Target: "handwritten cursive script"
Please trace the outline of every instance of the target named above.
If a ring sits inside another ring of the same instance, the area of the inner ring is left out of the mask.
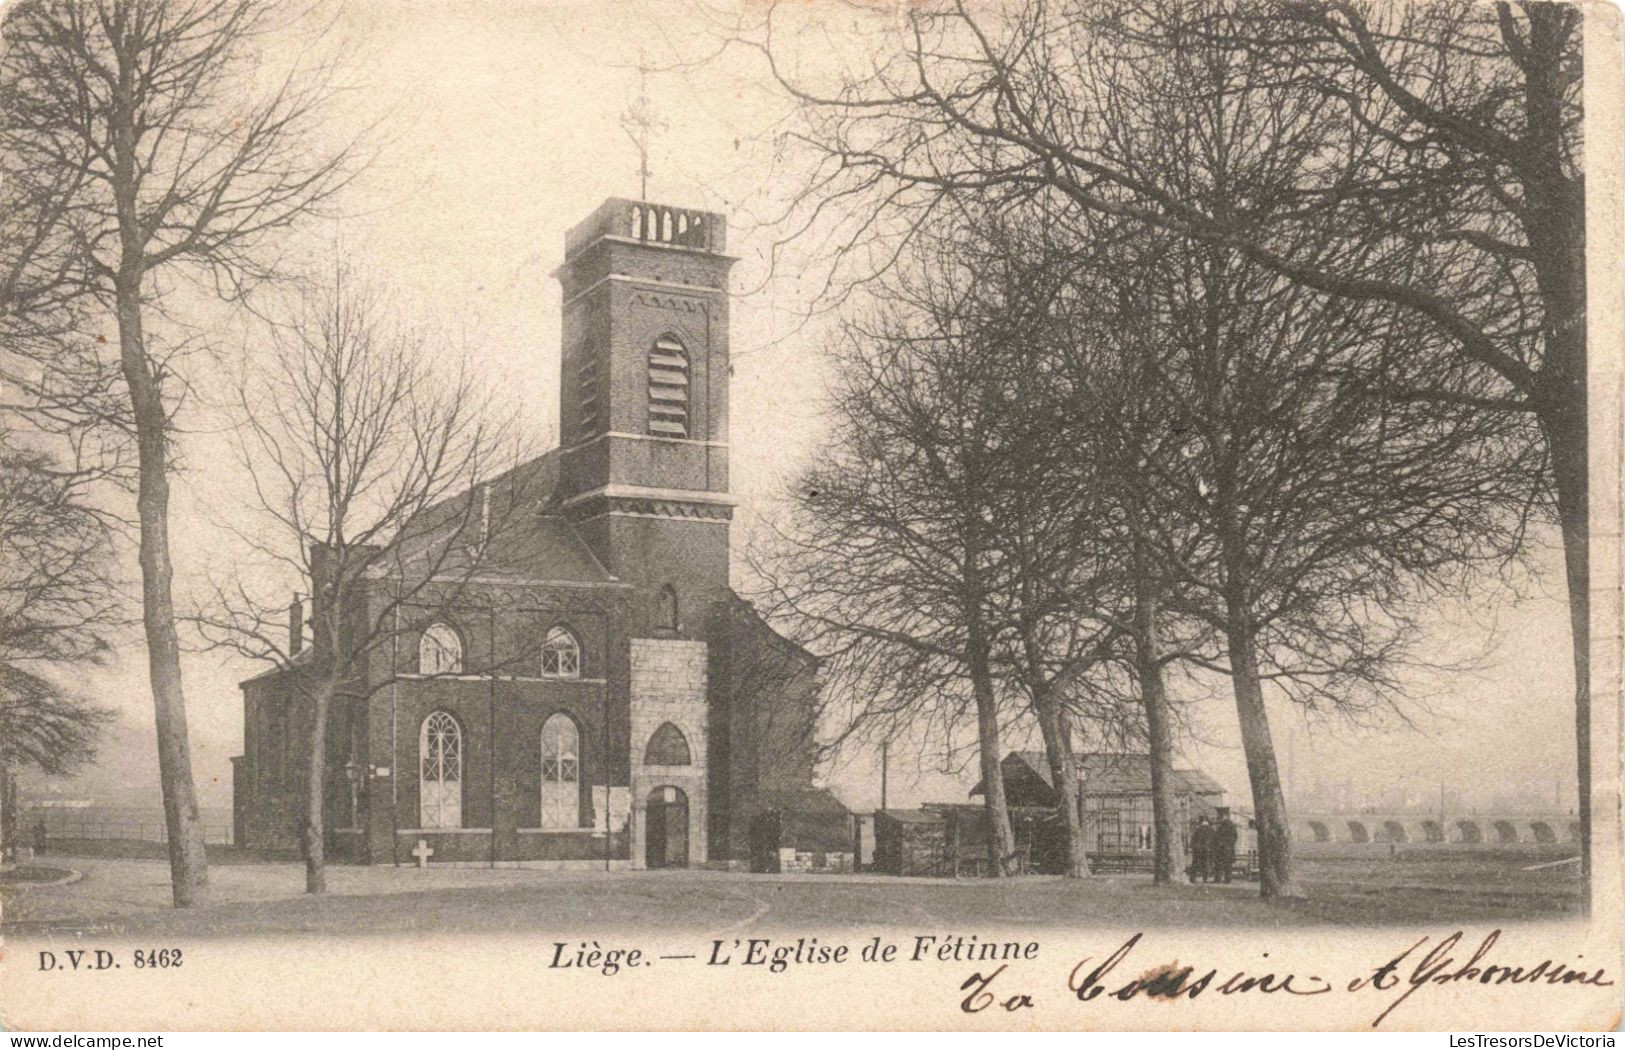
[[[1080,976],[1083,970],[1092,960],[1086,957],[1074,967],[1068,983],[1080,1001],[1090,1001],[1103,994],[1124,1002],[1143,994],[1149,998],[1171,999],[1185,998],[1193,1000],[1211,989],[1222,996],[1248,993],[1306,995],[1324,994],[1333,990],[1333,984],[1315,975],[1279,974],[1273,972],[1257,975],[1236,971],[1216,985],[1220,975],[1217,968],[1210,968],[1200,976],[1192,977],[1200,967],[1175,963],[1162,964],[1108,992],[1105,979],[1135,948],[1144,934],[1137,933],[1092,970]]]
[[[1483,985],[1532,984],[1560,985],[1575,984],[1608,987],[1615,985],[1601,967],[1589,970],[1548,958],[1532,965],[1485,964],[1500,937],[1501,929],[1489,933],[1469,958],[1458,964],[1455,952],[1464,935],[1457,931],[1442,939],[1423,955],[1406,977],[1401,977],[1400,972],[1409,957],[1427,944],[1430,938],[1423,937],[1393,958],[1373,970],[1371,974],[1349,982],[1348,991],[1357,992],[1367,988],[1382,991],[1403,987],[1403,992],[1378,1015],[1371,1025],[1376,1028],[1401,1004],[1428,985],[1440,986],[1464,983]]]
[[[1577,985],[1608,988],[1616,984],[1601,966],[1583,965],[1584,954],[1576,954],[1573,961],[1546,958],[1535,962],[1504,962],[1495,957],[1502,930],[1489,932],[1469,955],[1462,948],[1464,933],[1458,930],[1435,941],[1427,935],[1347,984],[1277,964],[1260,972],[1217,965],[1161,962],[1129,978],[1140,966],[1127,962],[1137,949],[1144,952],[1143,933],[1136,933],[1104,958],[1085,957],[1072,968],[1066,983],[1079,1002],[1128,1002],[1138,998],[1169,1003],[1195,1000],[1204,995],[1316,996],[1341,991],[1347,994],[1392,993],[1371,1026],[1378,1027],[1401,1005],[1429,986],[1534,986]],[[1007,986],[994,991],[993,984],[1008,968],[1001,966],[991,972],[974,974],[960,985],[962,1011],[976,1013],[997,1005],[1010,1012],[1034,1007],[1034,996]]]

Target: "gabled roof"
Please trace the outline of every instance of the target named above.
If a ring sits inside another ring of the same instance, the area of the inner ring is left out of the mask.
[[[1081,753],[1074,756],[1087,793],[1112,794],[1147,793],[1151,791],[1150,759],[1149,754]],[[1053,791],[1053,785],[1048,759],[1042,751],[1013,751],[1000,763],[1007,781],[1013,777],[1035,777]],[[1225,790],[1208,775],[1198,770],[1173,770],[1175,794],[1222,795]],[[971,791],[972,795],[984,793],[986,783],[980,782]]]
[[[558,513],[553,498],[558,476],[557,449],[527,461],[482,484],[451,496],[421,514],[415,527],[419,533],[399,552],[410,573],[412,564],[434,564],[438,575],[526,582],[609,584],[618,582],[591,551],[571,521]],[[481,540],[483,522],[491,524],[486,546],[476,554],[471,549]]]
[[[729,588],[730,610],[734,622],[766,639],[772,644],[785,650],[816,669],[820,662],[818,657],[799,643],[783,635],[766,620],[748,599]]]
[[[609,583],[617,580],[600,562],[568,519],[556,514],[539,513],[530,522],[522,524],[495,540],[484,557],[490,571],[481,575],[513,575],[519,578],[594,583]]]
[[[302,670],[310,664],[314,655],[314,647],[307,646],[285,663],[278,663],[238,682],[238,687],[242,688],[254,683],[273,678],[294,670]]]

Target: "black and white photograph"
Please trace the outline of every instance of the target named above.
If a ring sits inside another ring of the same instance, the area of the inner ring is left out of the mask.
[[[0,1019],[7,1031],[738,1029],[1610,1030],[1621,1015],[1621,39],[1618,7],[1547,0],[556,0],[15,0],[0,7]]]

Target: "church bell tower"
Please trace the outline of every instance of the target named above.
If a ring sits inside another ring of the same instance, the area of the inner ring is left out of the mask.
[[[725,218],[721,214],[618,198],[608,200],[567,235],[564,265],[555,273],[563,288],[559,494],[565,511],[608,570],[635,587],[632,635],[702,639],[708,610],[728,592],[728,525],[734,500],[728,495],[728,274],[735,260],[726,254]]]
[[[565,261],[557,273],[563,292],[559,477],[555,491],[563,511],[609,572],[630,586],[626,756],[631,813],[630,861],[634,868],[705,864],[712,823],[726,824],[726,709],[718,710],[711,671],[714,623],[729,599],[729,527],[734,501],[728,492],[728,275],[734,259],[725,254],[725,219],[719,214],[625,199],[610,199],[567,235]]]

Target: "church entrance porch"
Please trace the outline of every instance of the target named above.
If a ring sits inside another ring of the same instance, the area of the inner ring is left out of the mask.
[[[687,794],[679,788],[668,786],[654,789],[648,797],[646,808],[645,864],[648,869],[683,867],[688,866],[689,812]]]

